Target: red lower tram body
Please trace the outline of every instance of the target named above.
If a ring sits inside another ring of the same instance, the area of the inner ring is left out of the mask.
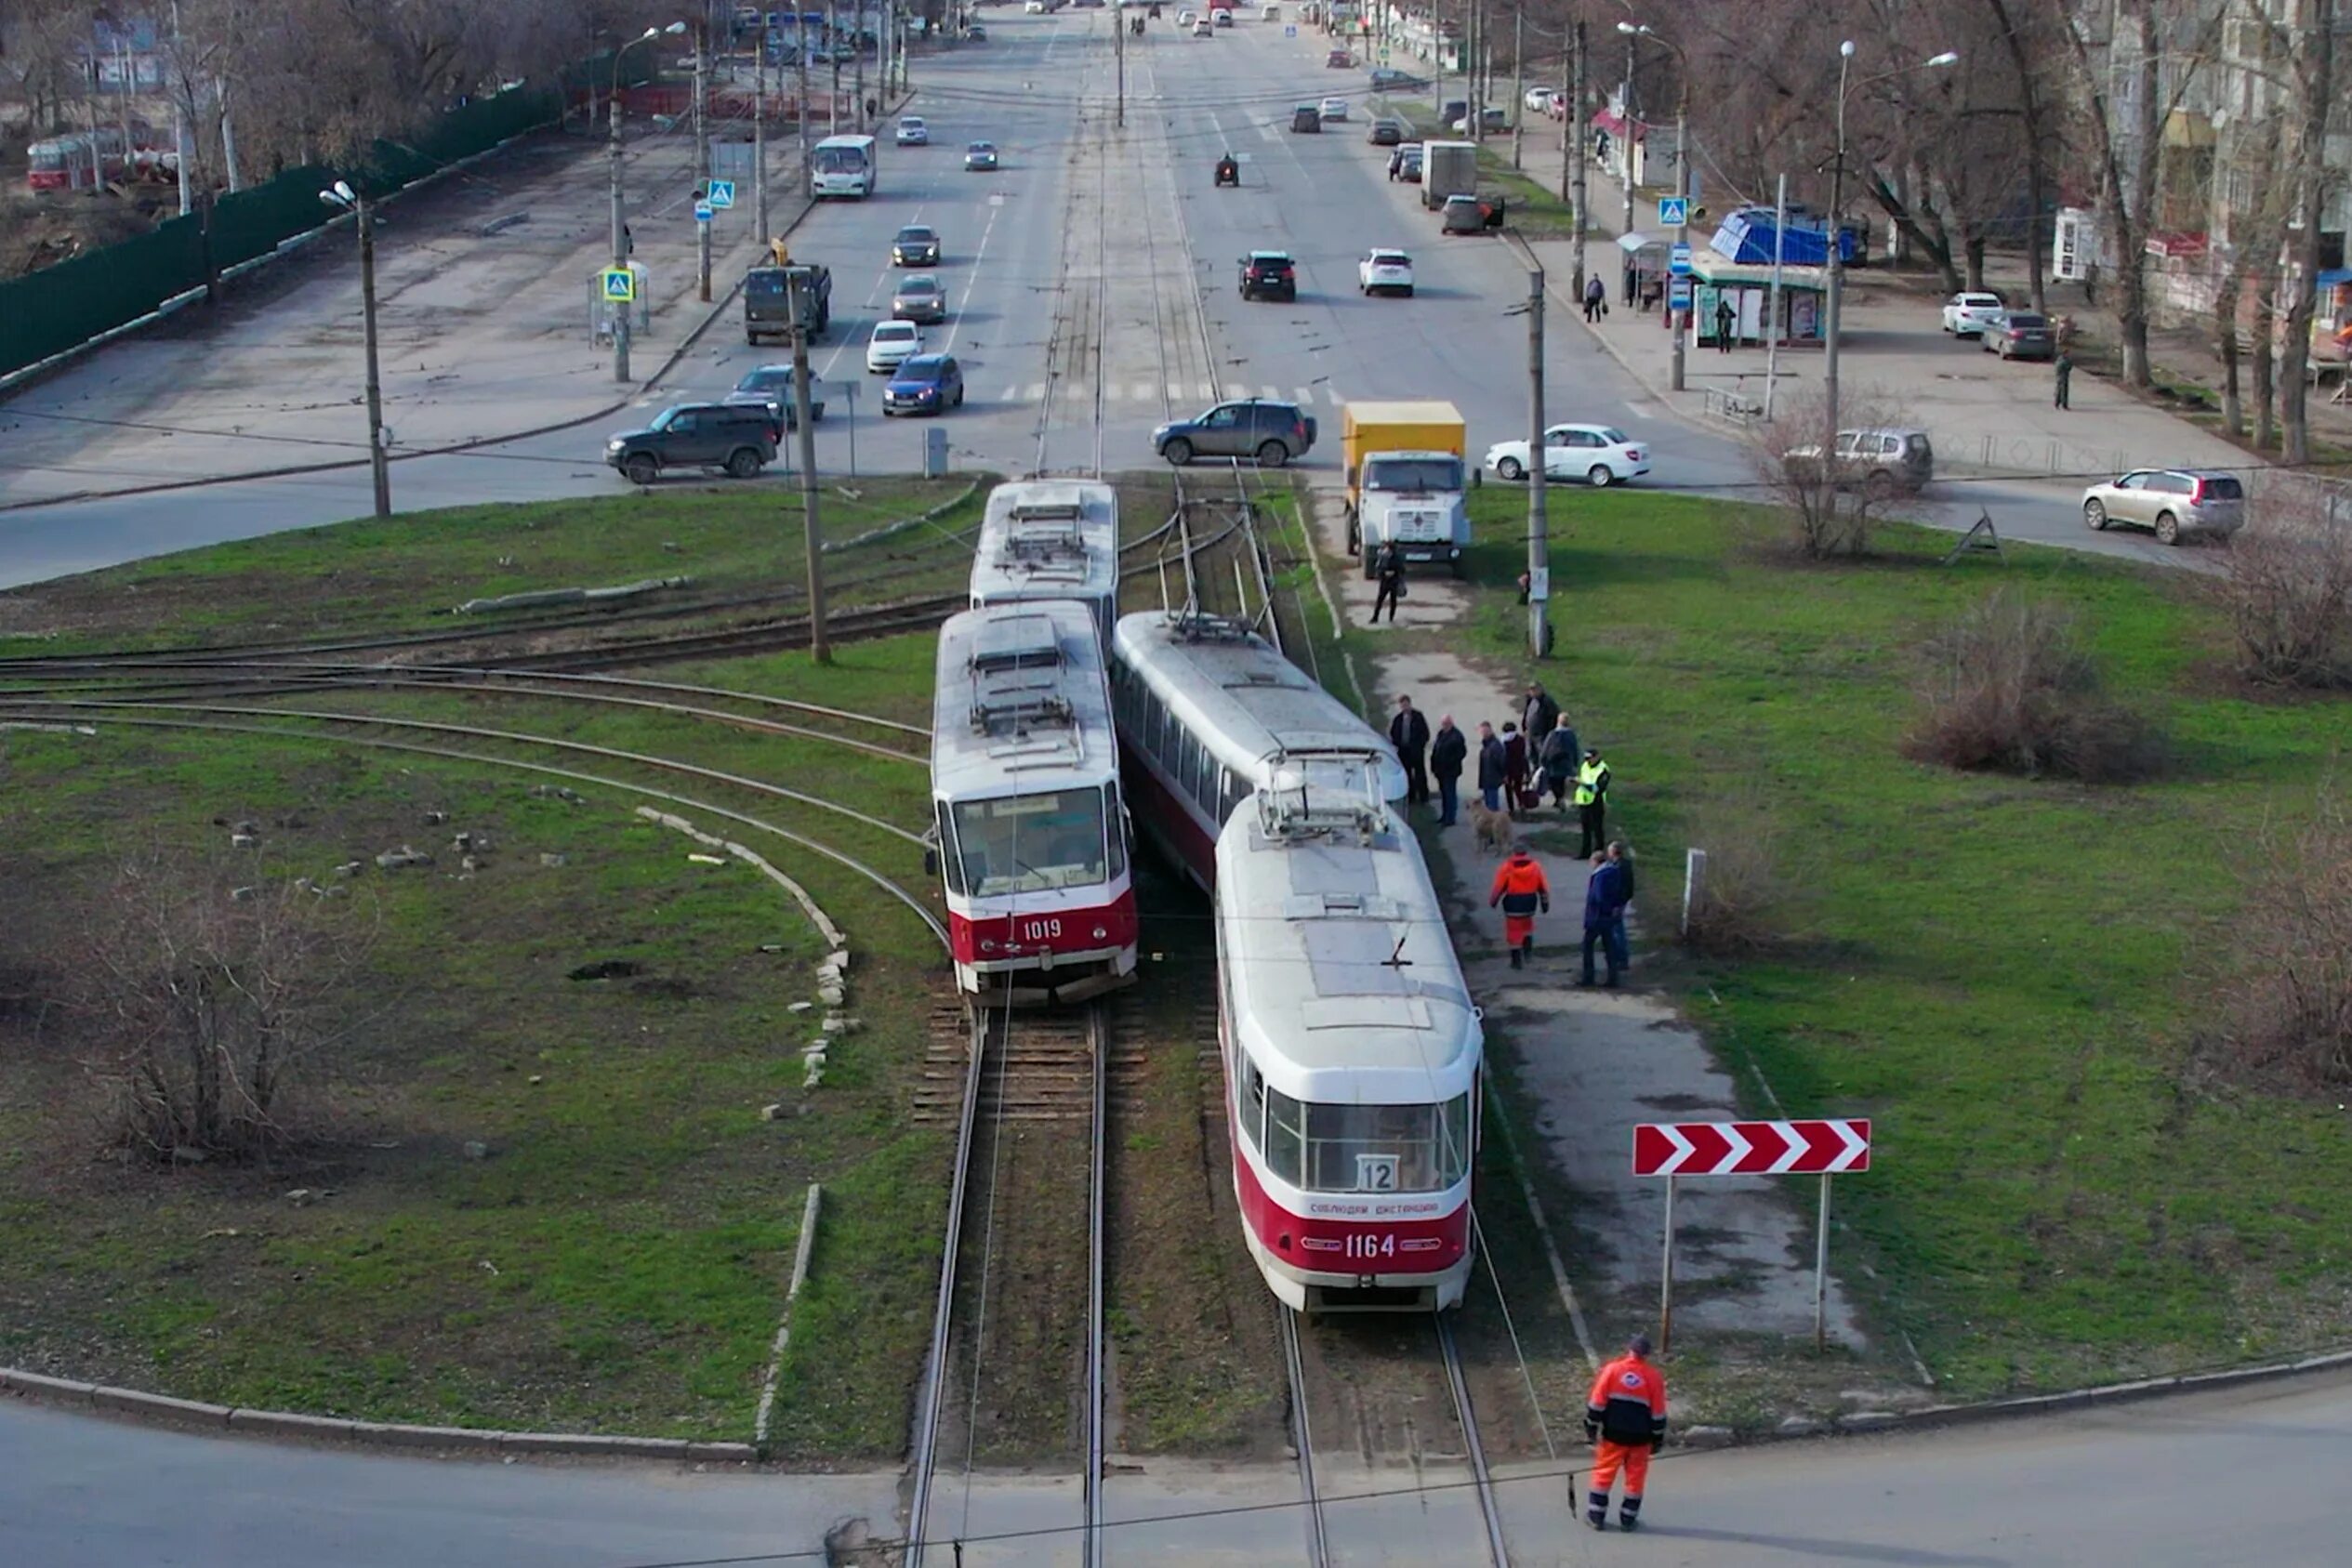
[[[1061,901],[1033,895],[1011,904],[993,900],[949,899],[949,938],[960,988],[973,995],[1008,987],[1051,990],[1060,1000],[1077,1000],[1124,982],[1136,968],[1138,920],[1133,891],[1123,877],[1115,892],[1099,886]]]

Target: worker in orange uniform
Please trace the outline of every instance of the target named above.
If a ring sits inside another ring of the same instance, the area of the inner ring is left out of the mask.
[[[1667,1428],[1667,1395],[1663,1375],[1647,1360],[1653,1347],[1648,1336],[1636,1333],[1627,1344],[1627,1353],[1602,1366],[1592,1388],[1584,1418],[1585,1436],[1596,1444],[1586,1517],[1592,1529],[1605,1529],[1609,1495],[1621,1468],[1625,1490],[1619,1507],[1619,1527],[1630,1532],[1638,1526],[1649,1459],[1662,1446]]]
[[[1543,870],[1526,847],[1518,845],[1497,871],[1490,892],[1490,907],[1501,906],[1505,919],[1505,934],[1512,967],[1518,969],[1532,954],[1532,936],[1537,911],[1550,913],[1550,892]]]

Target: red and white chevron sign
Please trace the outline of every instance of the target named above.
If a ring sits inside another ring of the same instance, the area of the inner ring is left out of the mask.
[[[1811,1120],[1636,1125],[1633,1147],[1633,1173],[1638,1176],[1709,1176],[1858,1172],[1870,1167],[1870,1123],[1866,1119],[1815,1119]]]

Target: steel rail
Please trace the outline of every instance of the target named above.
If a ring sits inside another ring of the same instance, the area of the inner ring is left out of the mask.
[[[1330,1560],[1324,1505],[1315,1477],[1311,1427],[1297,1313],[1285,1305],[1276,1304],[1290,1392],[1292,1433],[1302,1497],[1309,1568],[1328,1568]]]
[[[1106,1456],[1107,1394],[1104,1349],[1107,1257],[1105,1170],[1107,1137],[1107,1063],[1109,1034],[1106,1006],[1099,1002],[1089,1005],[1087,1029],[1092,1061],[1090,1162],[1089,1218],[1089,1313],[1087,1337],[1087,1456],[1084,1478],[1084,1568],[1102,1568],[1104,1527],[1103,1499]],[[1115,25],[1124,20],[1114,15]]]
[[[1449,1318],[1443,1311],[1432,1314],[1465,1445],[1465,1450],[1485,1529],[1487,1555],[1493,1568],[1509,1568],[1509,1558],[1498,1503],[1458,1346]]]

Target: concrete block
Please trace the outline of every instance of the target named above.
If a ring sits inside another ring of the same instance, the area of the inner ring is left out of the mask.
[[[348,1419],[303,1415],[295,1413],[235,1408],[230,1412],[226,1421],[231,1430],[276,1437],[347,1442],[356,1439],[359,1423]]]
[[[1734,1443],[1736,1434],[1730,1427],[1711,1425],[1699,1425],[1685,1429],[1680,1435],[1680,1442],[1683,1446],[1694,1448],[1708,1448],[1724,1446]]]
[[[227,1427],[231,1414],[231,1407],[139,1390],[101,1386],[91,1390],[91,1403],[96,1408],[145,1417],[198,1426]]]
[[[695,1462],[756,1463],[760,1458],[757,1448],[749,1443],[724,1442],[691,1442],[686,1444],[688,1459]]]
[[[54,1403],[86,1404],[91,1402],[96,1386],[90,1383],[58,1377],[13,1369],[0,1368],[0,1387],[28,1397]]]
[[[584,1434],[544,1432],[512,1432],[502,1434],[499,1449],[511,1453],[533,1453],[585,1456],[656,1458],[682,1462],[687,1458],[688,1443],[683,1440],[614,1434]]]
[[[1841,1416],[1838,1423],[1840,1429],[1848,1431],[1862,1431],[1892,1426],[1900,1421],[1902,1417],[1896,1413],[1885,1411],[1860,1411]]]
[[[496,1447],[508,1434],[500,1430],[482,1429],[466,1429],[412,1424],[359,1424],[368,1440],[390,1447],[423,1449],[488,1449]]]
[[[1825,1423],[1819,1420],[1801,1416],[1790,1416],[1781,1420],[1775,1429],[1777,1435],[1786,1438],[1799,1438],[1818,1435],[1827,1430]]]

